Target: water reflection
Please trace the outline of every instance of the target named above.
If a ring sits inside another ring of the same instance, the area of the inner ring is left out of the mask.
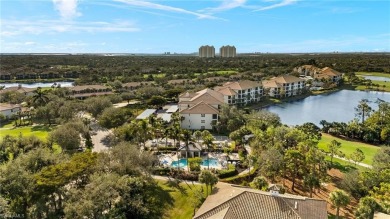
[[[354,109],[358,104],[361,99],[368,99],[373,109],[377,109],[375,102],[379,99],[390,102],[390,93],[385,92],[367,91],[362,91],[342,90],[333,93],[308,97],[304,99],[284,103],[267,107],[264,109],[279,115],[283,123],[289,125],[299,125],[307,122],[311,122],[318,125],[321,120],[343,122],[347,122],[351,120],[355,117],[355,111]]]

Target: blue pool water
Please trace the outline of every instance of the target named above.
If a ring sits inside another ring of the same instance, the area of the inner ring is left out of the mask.
[[[208,160],[204,158],[205,159],[202,159],[201,167],[202,166],[208,166],[208,161],[210,165],[210,167],[217,167],[218,165],[218,160],[214,158],[211,158]],[[187,166],[187,160],[185,159],[180,159],[179,162],[179,166],[182,167]],[[177,167],[178,165],[178,161],[173,161],[171,164],[172,167]]]

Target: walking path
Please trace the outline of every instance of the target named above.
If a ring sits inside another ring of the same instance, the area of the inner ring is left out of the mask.
[[[356,163],[357,165],[368,168],[372,169],[373,168],[372,165],[370,165],[363,163],[358,163],[360,162]],[[348,159],[341,157],[340,157],[336,155],[334,155],[334,157],[339,159],[352,163],[350,164],[355,164],[354,162]]]
[[[175,179],[176,178],[169,178],[165,176],[153,175],[152,174],[152,178],[159,180],[167,181]],[[188,184],[194,184],[201,185],[201,183],[197,181],[179,180],[182,182],[184,182]]]
[[[101,151],[109,149],[108,145],[105,138],[110,134],[113,133],[109,130],[99,130],[95,132],[97,133],[96,134],[91,136],[92,141],[93,145],[93,147],[92,151],[95,152],[101,152]]]

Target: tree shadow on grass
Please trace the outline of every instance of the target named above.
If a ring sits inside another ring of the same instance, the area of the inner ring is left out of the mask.
[[[332,168],[337,169],[344,173],[345,173],[349,172],[353,170],[356,170],[357,168],[351,165],[345,165],[344,163],[344,165],[336,161],[337,162],[333,162]]]
[[[174,179],[172,180],[168,180],[165,184],[170,187],[175,188],[182,194],[185,195],[187,195],[187,192],[185,188],[180,185],[180,180]]]
[[[8,125],[12,125],[14,123],[12,121],[10,122],[6,121],[8,122],[0,122],[0,128],[3,128]],[[13,127],[14,126],[12,126],[12,127]]]
[[[51,127],[44,125],[41,125],[37,126],[33,126],[31,129],[31,131],[35,131],[48,132],[52,131],[52,127]]]
[[[153,197],[152,201],[153,203],[152,210],[154,213],[152,218],[161,218],[165,211],[170,208],[174,206],[174,201],[175,201],[171,195],[170,192],[174,192],[174,190],[166,190],[164,189],[160,186],[156,184],[156,185],[149,189],[148,193],[150,193],[151,197]]]

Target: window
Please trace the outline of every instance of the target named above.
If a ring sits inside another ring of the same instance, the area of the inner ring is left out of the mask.
[[[201,123],[205,123],[205,120],[201,120]]]
[[[205,114],[201,114],[201,117],[205,117]]]
[[[218,119],[218,115],[217,114],[213,114],[212,117],[212,119]]]
[[[204,128],[205,130],[205,126],[201,126],[202,131]]]

